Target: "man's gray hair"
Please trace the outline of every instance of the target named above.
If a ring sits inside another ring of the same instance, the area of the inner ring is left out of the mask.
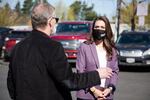
[[[40,28],[44,28],[47,24],[48,19],[51,17],[55,16],[55,9],[51,4],[47,3],[39,3],[37,4],[33,7],[33,8],[31,12],[31,20],[33,29]]]

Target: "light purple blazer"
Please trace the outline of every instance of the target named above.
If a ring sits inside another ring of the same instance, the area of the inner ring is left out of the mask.
[[[76,64],[77,72],[81,73],[84,72],[95,70],[99,67],[99,62],[97,54],[96,47],[95,43],[93,42],[92,44],[88,44],[82,43],[78,49],[77,59]],[[118,74],[119,70],[118,65],[117,54],[114,48],[113,51],[112,59],[107,59],[107,67],[110,67],[112,70],[114,74],[113,75],[110,79],[106,79],[105,85],[107,88],[110,84],[116,87],[116,86],[118,79]],[[77,91],[77,97],[80,98],[92,100],[94,100],[93,96],[88,92],[89,93],[85,93],[85,90],[79,90],[81,91]],[[113,99],[113,93],[112,93],[106,98],[109,99]]]

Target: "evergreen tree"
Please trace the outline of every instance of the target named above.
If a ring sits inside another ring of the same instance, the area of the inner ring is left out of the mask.
[[[82,16],[85,17],[82,19],[88,20],[92,20],[97,17],[97,14],[94,10],[93,12],[94,4],[91,5],[93,6],[88,7],[86,3],[84,2],[82,6],[83,7],[82,14],[83,12]]]
[[[30,13],[31,8],[33,5],[33,4],[32,0],[25,0],[23,5],[22,12],[24,15],[29,15]]]
[[[80,14],[81,6],[81,2],[79,1],[75,1],[74,3],[70,5],[70,10],[71,8],[75,17],[75,20],[79,19],[80,15],[78,14]]]
[[[75,17],[75,20],[93,20],[96,16],[97,18],[97,14],[94,10],[93,12],[94,4],[92,4],[92,5],[88,7],[88,6],[84,1],[83,3],[80,1],[75,1],[70,7],[71,10],[68,11],[74,11],[70,13],[73,13]]]
[[[18,0],[18,3],[16,5],[15,10],[18,14],[19,16],[21,13],[20,2]]]
[[[11,10],[10,6],[7,2],[4,7],[5,9],[9,11],[10,10]]]

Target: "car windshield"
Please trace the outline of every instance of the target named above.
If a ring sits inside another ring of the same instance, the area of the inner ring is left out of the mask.
[[[139,34],[124,34],[120,35],[120,37],[118,39],[117,43],[120,44],[150,44],[150,34],[146,34],[143,33]]]
[[[57,27],[56,32],[58,34],[65,32],[76,33],[89,33],[90,31],[90,23],[80,23],[82,24],[74,23],[59,23]]]
[[[11,31],[13,32],[9,34],[8,37],[11,38],[23,38],[29,35],[30,33],[30,31]]]

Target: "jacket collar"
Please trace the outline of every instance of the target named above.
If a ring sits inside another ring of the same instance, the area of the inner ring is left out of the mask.
[[[50,36],[49,36],[43,32],[35,29],[32,30],[32,35],[34,36],[38,36],[46,38],[50,38]]]
[[[94,41],[90,46],[91,51],[96,64],[97,69],[99,66],[98,55],[97,57],[96,45]]]

